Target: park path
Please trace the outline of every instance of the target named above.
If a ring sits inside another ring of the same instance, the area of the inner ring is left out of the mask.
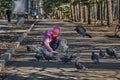
[[[113,29],[109,29],[108,27],[102,28],[104,27],[84,27],[86,28],[88,33],[89,33],[94,37],[92,38],[83,37],[79,36],[73,29],[75,28],[73,26],[78,23],[72,23],[55,20],[39,20],[39,21],[28,35],[22,42],[18,49],[15,52],[15,53],[12,58],[11,61],[9,61],[4,70],[4,77],[3,75],[4,80],[120,80],[120,59],[117,60],[113,58],[108,58],[108,57],[101,59],[99,64],[93,64],[90,58],[91,52],[93,51],[97,53],[99,52],[99,48],[100,48],[105,51],[105,48],[109,47],[111,48],[115,48],[117,53],[120,54],[120,38],[115,38],[110,35],[113,35],[114,34]],[[44,60],[40,61],[36,61],[34,57],[35,52],[27,52],[26,49],[26,45],[36,45],[40,43],[43,36],[43,32],[46,30],[51,28],[56,23],[60,24],[61,28],[61,37],[66,39],[68,40],[68,44],[70,48],[70,52],[75,54],[76,53],[79,51],[81,56],[79,60],[79,61],[85,65],[88,69],[86,70],[77,71],[74,66],[74,60],[71,62],[64,64],[62,62],[55,60],[48,62]]]

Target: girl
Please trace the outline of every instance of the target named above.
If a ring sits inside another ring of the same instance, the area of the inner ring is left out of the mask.
[[[68,47],[67,45],[67,41],[65,39],[61,39],[59,38],[60,34],[60,30],[61,32],[60,27],[60,26],[56,24],[57,25],[54,25],[52,29],[48,30],[45,31],[43,41],[42,39],[42,43],[40,47],[33,48],[34,51],[38,53],[36,55],[40,56],[40,55],[44,57],[46,57],[43,55],[46,55],[50,57],[56,56],[60,57],[62,55],[59,53],[63,52],[62,53],[66,51],[67,51]]]

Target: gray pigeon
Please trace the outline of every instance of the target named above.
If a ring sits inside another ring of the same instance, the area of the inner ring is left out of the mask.
[[[108,56],[109,55],[111,57],[116,57],[114,58],[118,59],[117,56],[117,54],[116,54],[114,49],[110,50],[109,48],[106,48],[106,52]]]
[[[44,59],[48,61],[51,60],[55,60],[55,57],[50,55],[43,52],[42,52]]]
[[[81,57],[80,52],[82,51],[77,51],[77,53],[72,57],[79,59]]]
[[[74,30],[79,34],[83,36],[83,37],[86,36],[90,38],[92,38],[92,36],[86,32],[86,29],[82,26],[75,26],[75,29]]]
[[[116,51],[114,48],[113,50],[115,54],[115,58],[118,59],[120,58],[120,56]]]
[[[92,52],[91,59],[93,61],[95,62],[93,63],[99,63],[99,57],[96,53],[95,55],[95,52]]]
[[[36,61],[43,60],[43,56],[38,53],[36,53],[35,56],[35,58],[38,60]]]
[[[105,52],[100,49],[99,54],[100,58],[106,57],[105,56]]]
[[[76,60],[75,61],[75,68],[78,70],[85,70],[87,68],[85,66]]]
[[[64,64],[71,61],[72,60],[72,56],[73,54],[69,55],[70,56],[66,55],[65,55],[61,57],[60,58],[60,59]]]
[[[38,50],[36,45],[32,45],[32,46],[27,45],[26,47],[28,52],[37,52]]]
[[[70,53],[69,49],[67,49],[66,54],[67,55],[62,55],[62,57],[60,57],[60,59],[63,63],[64,61],[64,64],[71,61],[74,57],[73,54]]]
[[[31,52],[32,51],[30,47],[31,46],[26,46],[28,52]]]

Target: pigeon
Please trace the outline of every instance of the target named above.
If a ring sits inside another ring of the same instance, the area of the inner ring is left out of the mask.
[[[70,61],[71,61],[72,57],[68,57],[66,54],[65,56],[61,57],[60,58],[63,63],[64,61],[64,64]]]
[[[111,57],[115,57],[117,60],[117,54],[116,54],[114,49],[110,50],[109,48],[106,48],[106,52],[108,56],[109,55]]]
[[[82,51],[77,51],[76,56],[78,58],[80,58],[81,57],[80,52]]]
[[[44,59],[50,61],[48,60],[52,60],[56,58],[53,56],[48,55],[44,53],[43,54]]]
[[[42,61],[43,57],[42,55],[41,57],[41,55],[37,53],[35,56],[35,57],[37,60],[38,62],[41,58]]]
[[[91,59],[93,61],[96,63],[99,63],[99,57],[96,53],[95,55],[95,52],[92,52]]]
[[[31,52],[32,51],[30,47],[28,46],[26,46],[28,52]]]
[[[99,54],[100,58],[106,57],[105,56],[105,52],[100,49]]]
[[[36,52],[36,48],[33,44],[32,46],[26,46],[28,52]]]
[[[67,51],[66,55],[65,55],[61,57],[60,58],[63,63],[64,61],[64,64],[70,61],[74,58],[72,53],[71,55],[68,48]]]
[[[74,54],[76,55],[71,56],[72,58],[73,59],[77,59],[75,58],[79,59],[81,57],[80,52],[81,51],[76,51],[78,52]]]
[[[92,38],[92,36],[90,34],[86,33],[86,29],[84,27],[80,26],[75,26],[74,30],[79,34],[83,36],[83,37],[86,36],[90,38]]]
[[[65,55],[65,56],[60,57],[61,61],[65,63],[68,62],[69,58],[68,60],[68,56]]]
[[[87,68],[85,66],[76,60],[75,61],[75,68],[78,70],[85,70]]]

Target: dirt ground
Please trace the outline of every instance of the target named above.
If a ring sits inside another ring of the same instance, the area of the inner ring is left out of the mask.
[[[97,27],[89,26],[85,26],[86,29],[88,34],[92,35],[92,38],[84,37],[81,36],[74,31],[74,26],[78,24],[76,23],[72,23],[55,20],[39,20],[39,21],[28,35],[23,41],[19,47],[16,51],[11,60],[12,61],[9,61],[5,68],[4,73],[2,77],[5,80],[120,80],[120,59],[118,59],[112,58],[107,55],[103,58],[100,58],[100,63],[96,64],[93,63],[90,57],[92,52],[94,52],[97,54],[98,54],[100,49],[102,49],[104,52],[106,48],[114,49],[113,48],[117,51],[115,52],[120,55],[120,38],[118,37],[114,37],[114,27],[103,27],[95,26]],[[56,23],[60,25],[61,27],[61,35],[60,33],[61,38],[63,38],[67,39],[70,51],[70,53],[76,54],[78,51],[80,54],[79,62],[80,62],[86,66],[88,68],[85,70],[77,70],[74,65],[75,60],[72,60],[72,61],[65,64],[64,65],[61,61],[55,60],[49,61],[49,62],[45,60],[36,61],[35,56],[34,58],[35,53],[33,52],[27,52],[26,49],[26,45],[38,45],[41,41],[43,37],[43,32],[46,30],[51,28]]]

